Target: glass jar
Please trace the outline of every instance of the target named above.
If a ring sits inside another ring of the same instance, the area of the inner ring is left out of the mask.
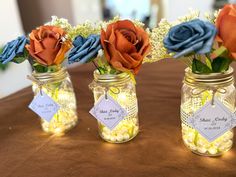
[[[58,111],[53,117],[50,122],[48,122],[42,118],[41,117],[41,122],[42,128],[44,131],[48,133],[60,135],[71,129],[76,125],[78,120],[77,116],[76,107],[76,100],[75,95],[71,81],[68,73],[65,68],[60,68],[59,70],[55,72],[39,73],[33,72],[31,77],[33,78],[33,83],[32,87],[35,97],[41,90],[44,92],[56,102],[60,107]],[[40,85],[41,82],[41,87]]]
[[[93,91],[95,104],[99,99],[102,95],[108,94],[124,108],[127,112],[127,116],[125,116],[123,120],[119,122],[119,124],[112,130],[111,130],[100,122],[98,120],[98,127],[99,135],[106,141],[112,143],[121,143],[126,142],[132,139],[137,135],[139,130],[138,115],[138,107],[136,93],[135,82],[128,73],[124,72],[115,75],[109,74],[100,75],[97,69],[94,73],[94,80],[89,86],[92,91]]]
[[[193,152],[201,155],[208,156],[218,156],[232,148],[233,142],[233,130],[229,130],[215,140],[210,142],[201,135],[197,130],[193,128],[188,124],[186,119],[195,112],[203,106],[204,106],[206,102],[214,100],[215,97],[222,102],[231,112],[235,112],[235,99],[236,93],[234,85],[233,68],[230,67],[227,72],[221,73],[199,74],[192,73],[191,69],[187,68],[185,71],[185,77],[183,83],[181,97],[181,107],[182,133],[182,137],[185,145]],[[216,87],[219,90],[215,91]]]

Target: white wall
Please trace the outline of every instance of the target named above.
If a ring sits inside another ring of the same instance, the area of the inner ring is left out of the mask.
[[[0,35],[0,44],[2,44],[17,36],[22,34],[23,30],[22,25],[21,27],[21,22],[18,9],[16,0],[8,0],[6,1],[0,1],[0,22],[1,26]]]
[[[23,31],[20,18],[16,0],[9,0],[5,1],[1,0],[0,3],[0,22],[1,26],[0,35],[0,45],[2,45],[8,41],[12,40],[18,36],[23,34]],[[17,91],[31,84],[30,83],[26,78],[26,75],[30,73],[30,68],[27,62],[25,62],[19,65],[11,63],[9,67],[6,71],[0,71],[0,98],[1,98]]]
[[[120,14],[121,18],[128,18],[132,19],[133,18],[141,20],[150,13],[150,0],[107,0],[107,4],[106,5],[110,8],[114,9],[113,15],[114,14],[115,16]],[[136,12],[135,13],[135,14],[132,13]]]
[[[83,23],[87,20],[94,22],[98,21],[102,19],[101,2],[100,0],[71,0],[72,6],[73,17],[74,21],[74,25],[81,23]]]
[[[200,10],[204,16],[205,11],[206,12],[211,12],[214,0],[163,0],[165,3],[165,10],[167,17],[165,17],[169,20],[175,20],[177,17],[185,15],[189,12],[189,8],[191,8],[194,10]]]

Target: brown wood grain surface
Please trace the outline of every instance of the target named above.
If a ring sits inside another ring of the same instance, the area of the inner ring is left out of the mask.
[[[6,98],[0,100],[0,177],[236,177],[236,148],[217,158],[202,157],[191,153],[183,144],[181,137],[180,120],[179,116],[180,92],[184,70],[184,65],[179,62],[165,60],[154,64],[144,64],[144,65],[137,77],[137,92],[139,104],[140,134],[130,142],[123,144],[110,144],[103,141],[99,136],[97,132],[97,122],[88,112],[93,105],[93,96],[91,92],[88,88],[88,84],[92,81],[92,73],[93,69],[91,65],[87,65],[83,67],[75,67],[69,70],[73,83],[77,99],[79,122],[77,126],[65,135],[60,137],[45,134],[40,128],[39,118],[27,107],[33,96],[31,88],[24,89]]]

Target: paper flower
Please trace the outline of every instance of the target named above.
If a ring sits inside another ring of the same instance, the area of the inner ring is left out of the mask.
[[[71,46],[70,41],[65,39],[64,36],[65,36],[65,32],[62,28],[53,26],[40,26],[40,27],[32,31],[29,36],[30,38],[30,44],[25,46],[26,47],[30,54],[35,60],[36,62],[45,66],[57,65],[62,63],[65,57],[65,53],[69,50]]]
[[[230,4],[226,5],[225,5],[223,9],[220,12],[216,20],[216,27],[218,31],[217,38],[216,38],[218,42],[219,42],[228,49],[233,59],[236,59],[236,34],[235,30],[236,26],[236,5]]]
[[[215,36],[217,31],[215,27],[212,23],[204,21],[197,19],[193,20],[190,20],[192,21],[182,23],[171,28],[164,40],[164,45],[168,50],[168,52],[174,52],[174,58],[178,58],[192,53],[203,54],[209,53],[211,50]]]
[[[9,42],[5,45],[1,54],[0,55],[0,62],[3,64],[5,64],[11,61],[19,63],[18,61],[14,61],[15,58],[18,57],[24,57],[24,53],[25,45],[26,45],[28,41],[26,37],[25,36],[21,36],[16,39]]]
[[[97,56],[98,52],[101,48],[100,39],[100,35],[97,35],[93,34],[85,38],[81,36],[77,36],[73,42],[73,47],[69,54],[68,60],[70,64],[75,62],[82,63],[86,63],[90,61]]]
[[[149,37],[142,27],[136,26],[135,27],[134,23],[128,20],[122,20],[109,24],[106,29],[101,31],[101,43],[104,50],[105,56],[108,62],[116,69],[120,71],[131,71],[136,74],[137,74],[142,64],[144,57],[149,53],[151,46],[150,47]]]

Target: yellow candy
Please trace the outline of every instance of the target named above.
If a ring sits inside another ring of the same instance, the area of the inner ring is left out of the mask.
[[[218,154],[216,153],[218,152],[216,148],[212,147],[208,149],[208,152],[212,155]]]
[[[197,151],[203,154],[204,153],[206,153],[207,149],[203,147],[197,147]]]

